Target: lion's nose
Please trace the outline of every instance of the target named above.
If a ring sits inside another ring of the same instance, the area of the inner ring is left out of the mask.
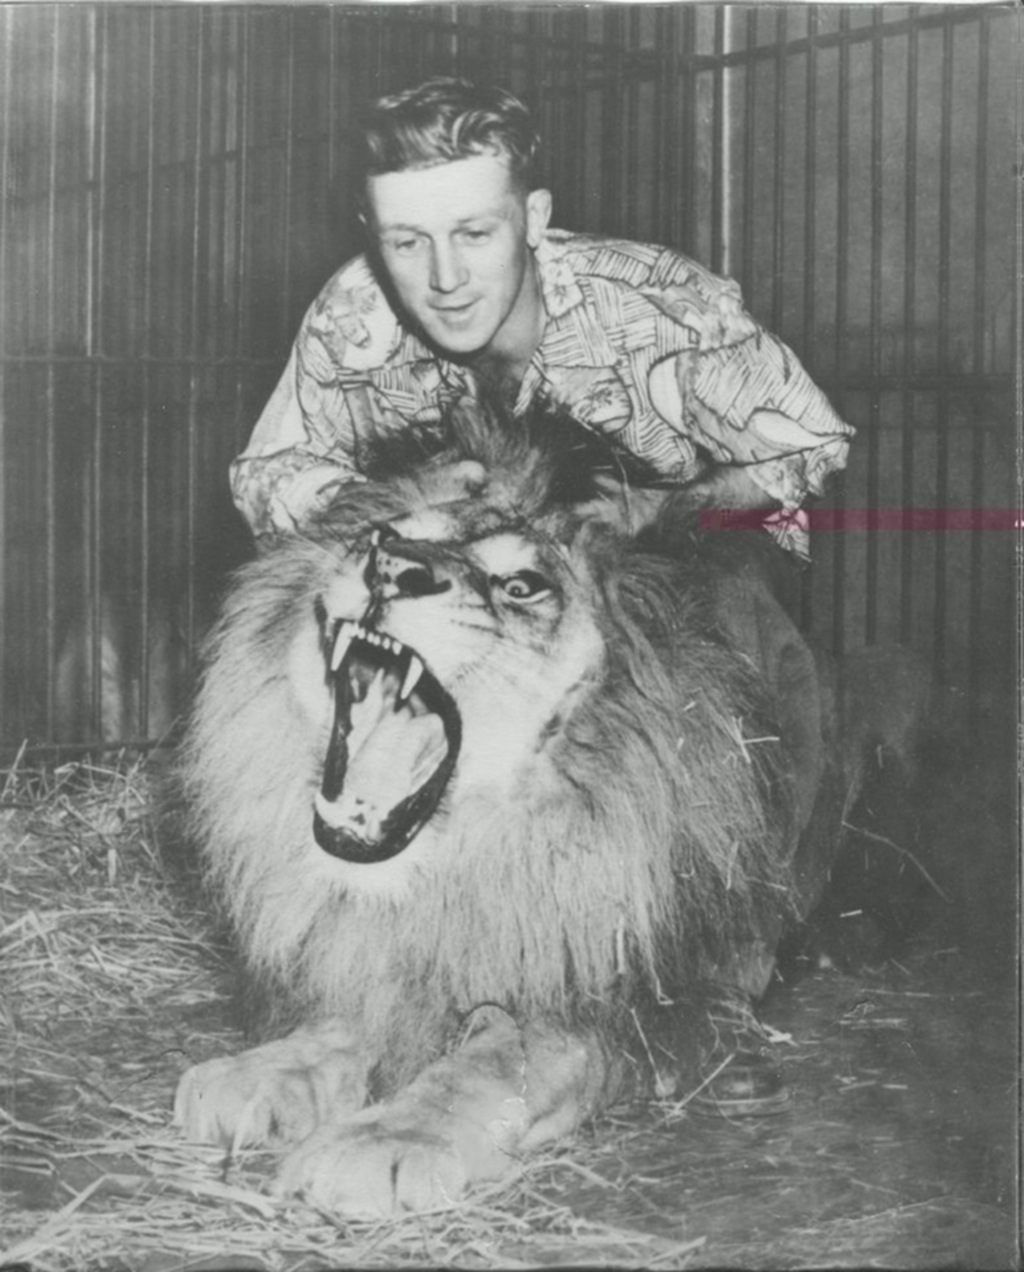
[[[410,544],[392,542],[385,544],[378,543],[372,548],[368,571],[368,582],[376,597],[387,600],[398,597],[413,598],[434,595],[448,590],[451,585],[450,580],[439,577],[434,565],[423,551]]]

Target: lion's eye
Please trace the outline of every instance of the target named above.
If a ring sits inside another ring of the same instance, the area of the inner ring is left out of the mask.
[[[526,603],[539,601],[550,594],[551,587],[547,579],[535,571],[523,570],[510,575],[492,577],[492,585],[508,599],[517,602]]]

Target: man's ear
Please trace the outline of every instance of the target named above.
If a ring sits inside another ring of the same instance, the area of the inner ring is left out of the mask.
[[[552,197],[549,190],[541,188],[533,190],[528,194],[526,202],[526,234],[528,245],[535,250],[539,246],[549,222],[552,209]]]

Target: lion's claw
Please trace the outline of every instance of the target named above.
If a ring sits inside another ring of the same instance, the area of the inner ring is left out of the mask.
[[[452,1205],[465,1193],[468,1174],[455,1145],[442,1137],[414,1129],[391,1131],[375,1120],[364,1124],[352,1121],[321,1128],[290,1153],[283,1162],[273,1188],[279,1196],[295,1195],[319,1209],[352,1218],[375,1219],[389,1217],[404,1211],[422,1212]]]
[[[366,1101],[366,1062],[345,1031],[334,1026],[299,1032],[284,1039],[257,1047],[232,1057],[217,1058],[189,1068],[179,1082],[174,1105],[174,1122],[191,1142],[229,1144],[237,1146],[270,1143],[296,1143],[306,1138],[327,1119],[359,1110]]]

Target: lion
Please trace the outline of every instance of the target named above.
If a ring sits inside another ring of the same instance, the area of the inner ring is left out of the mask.
[[[180,1080],[175,1118],[191,1141],[286,1146],[275,1187],[339,1215],[378,1216],[451,1204],[477,1183],[507,1179],[530,1152],[565,1136],[630,1091],[681,1092],[709,1051],[708,1002],[726,981],[763,992],[780,932],[814,903],[846,798],[831,720],[816,749],[787,738],[767,684],[720,619],[720,580],[750,567],[735,535],[708,535],[667,509],[634,517],[630,460],[585,432],[547,416],[514,424],[466,407],[430,438],[382,440],[316,523],[242,568],[211,635],[183,762],[184,789],[207,874],[236,934],[244,963],[277,1037],[239,1055],[199,1063]]]

